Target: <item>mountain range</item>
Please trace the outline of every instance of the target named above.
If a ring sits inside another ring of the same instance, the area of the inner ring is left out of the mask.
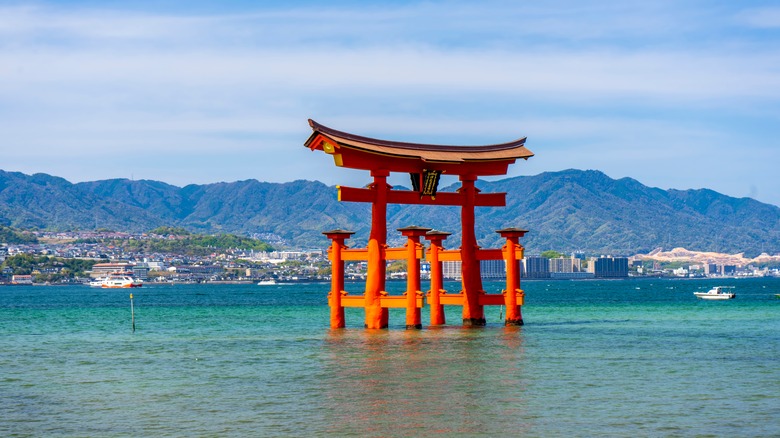
[[[507,192],[507,206],[502,208],[477,208],[476,231],[479,243],[484,247],[496,247],[502,243],[495,230],[511,226],[529,229],[522,241],[529,254],[549,250],[624,255],[650,251],[658,247],[683,247],[697,251],[743,252],[747,254],[780,253],[780,208],[748,198],[733,198],[708,189],[670,190],[648,187],[631,178],[613,179],[598,170],[569,170],[478,182],[478,188],[484,192]],[[161,226],[180,226],[199,233],[234,233],[259,237],[274,244],[291,247],[325,247],[328,243],[320,232],[335,228],[349,229],[357,233],[350,242],[356,247],[365,245],[370,225],[370,204],[337,202],[336,188],[316,181],[301,180],[285,183],[272,183],[249,180],[179,187],[157,181],[118,179],[73,183],[58,177],[40,173],[32,175],[0,170],[0,225],[53,230],[87,230],[105,228],[121,231],[142,232]],[[387,212],[389,245],[397,245],[404,241],[395,228],[417,225],[453,232],[444,245],[450,249],[459,246],[459,207],[390,205]],[[455,191],[457,184],[439,190]]]

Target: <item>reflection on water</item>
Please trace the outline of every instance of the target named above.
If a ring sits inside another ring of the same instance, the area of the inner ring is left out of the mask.
[[[500,332],[469,328],[443,327],[424,330],[387,331],[332,330],[326,339],[324,356],[327,378],[326,395],[328,432],[339,435],[398,436],[418,435],[421,431],[458,434],[496,433],[510,430],[521,432],[525,412],[522,331],[520,327],[500,328]]]

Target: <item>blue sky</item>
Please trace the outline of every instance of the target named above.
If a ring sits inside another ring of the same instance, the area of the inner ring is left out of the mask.
[[[366,173],[335,168],[330,158],[301,146],[310,133],[307,117],[339,130],[386,139],[448,144],[489,144],[527,136],[527,145],[537,156],[511,167],[509,177],[573,168],[601,170],[613,178],[632,177],[647,185],[667,189],[711,188],[722,193],[780,205],[780,4],[760,1],[594,1],[514,2],[510,1],[298,2],[147,2],[65,1],[61,2],[0,2],[0,170],[59,175],[73,182],[115,178],[154,179],[177,185],[251,179],[279,182],[313,178],[329,184],[364,185],[369,179]],[[393,182],[406,183],[405,175]]]

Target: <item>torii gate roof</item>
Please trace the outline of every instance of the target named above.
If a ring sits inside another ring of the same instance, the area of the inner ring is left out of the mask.
[[[455,175],[506,175],[508,165],[514,163],[518,158],[527,159],[534,154],[524,146],[526,137],[506,143],[480,146],[462,146],[422,144],[374,139],[340,131],[329,128],[309,119],[309,123],[313,130],[312,135],[306,141],[305,146],[313,150],[322,150],[334,156],[335,164],[340,167],[368,170],[385,170],[393,172],[401,172],[418,173],[424,170],[436,170]]]

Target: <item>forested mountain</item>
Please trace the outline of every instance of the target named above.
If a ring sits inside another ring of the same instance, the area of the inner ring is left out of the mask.
[[[507,208],[477,208],[477,236],[482,247],[496,246],[500,240],[494,230],[509,226],[523,227],[531,230],[522,241],[530,253],[551,249],[562,251],[582,250],[590,253],[629,254],[648,251],[656,247],[669,248],[679,246],[702,251],[743,252],[751,254],[780,252],[780,208],[750,199],[729,197],[710,190],[664,190],[648,187],[630,178],[615,180],[598,171],[567,170],[477,183],[482,192],[507,192]],[[316,182],[302,180],[286,183],[267,183],[254,180],[178,187],[156,181],[117,179],[73,184],[61,178],[42,174],[29,175],[0,171],[0,225],[28,228],[63,230],[108,228],[123,231],[147,231],[160,226],[180,226],[199,233],[233,233],[277,237],[293,247],[323,247],[328,244],[320,232],[334,228],[346,228],[357,232],[351,243],[356,246],[364,244],[370,227],[370,205],[337,202],[335,188]],[[454,247],[459,244],[459,208],[453,207],[407,206],[391,205],[388,209],[388,240],[392,245],[402,241],[395,228],[416,224],[452,232],[445,246]],[[444,187],[441,191],[452,191],[457,187]]]

